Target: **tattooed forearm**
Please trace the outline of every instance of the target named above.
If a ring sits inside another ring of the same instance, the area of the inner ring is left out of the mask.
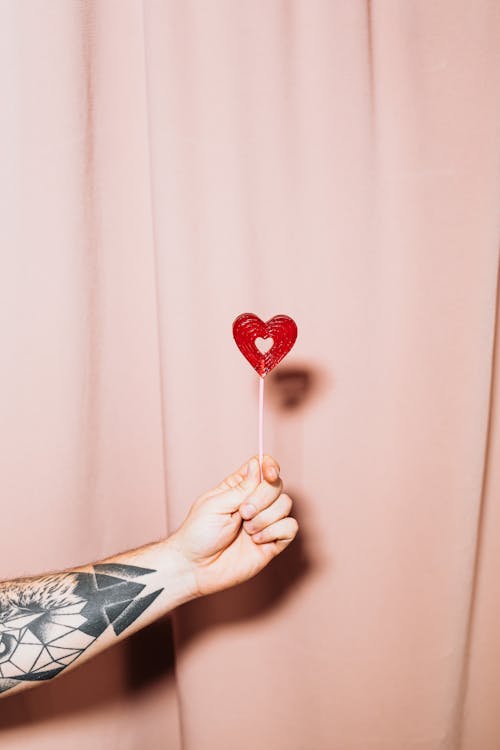
[[[0,583],[0,693],[24,682],[50,680],[75,661],[109,628],[118,636],[142,614],[164,589],[149,585],[149,574],[157,573],[154,569],[115,563],[105,563],[92,566],[89,572],[67,572],[30,579]]]

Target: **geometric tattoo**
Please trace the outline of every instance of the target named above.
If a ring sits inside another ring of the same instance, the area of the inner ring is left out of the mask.
[[[148,583],[139,583],[136,579],[157,571],[152,569],[122,564],[106,563],[93,565],[93,572],[61,573],[38,578],[0,583],[0,693],[8,690],[23,681],[50,680],[77,659],[110,625],[117,636],[136,620],[164,589],[158,589],[141,596]]]

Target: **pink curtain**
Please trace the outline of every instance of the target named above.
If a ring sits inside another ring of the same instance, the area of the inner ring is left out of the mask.
[[[500,214],[500,9],[495,0],[421,2],[392,0],[214,0],[4,0],[0,3],[1,147],[0,406],[1,578],[38,573],[87,562],[158,538],[179,525],[193,500],[257,449],[257,378],[233,344],[230,323],[240,312],[293,315],[300,334],[293,352],[266,382],[265,450],[278,458],[302,528],[296,542],[259,577],[236,589],[198,600],[57,681],[0,702],[1,749],[208,750],[492,750],[500,746],[500,457],[499,349],[496,339]]]

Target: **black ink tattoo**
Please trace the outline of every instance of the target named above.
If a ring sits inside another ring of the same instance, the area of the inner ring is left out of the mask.
[[[0,693],[8,690],[23,681],[35,681],[52,679],[73,662],[111,625],[116,635],[120,634],[143,613],[163,590],[162,588],[141,594],[148,585],[135,580],[156,570],[129,565],[109,563],[93,565],[92,572],[61,573],[38,578],[0,583]]]

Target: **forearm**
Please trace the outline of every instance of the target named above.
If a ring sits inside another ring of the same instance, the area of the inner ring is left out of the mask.
[[[182,525],[167,539],[87,565],[59,572],[0,583],[0,697],[55,678],[188,600],[236,585],[257,574],[293,540],[299,528],[296,519],[289,517],[292,499],[284,493],[277,463],[270,457],[264,456],[261,482],[258,459],[254,456],[210,491],[196,499]]]
[[[193,574],[172,538],[125,552],[90,565],[77,567],[65,571],[0,583],[0,697],[55,678],[63,672],[73,668],[174,608],[198,595]]]

